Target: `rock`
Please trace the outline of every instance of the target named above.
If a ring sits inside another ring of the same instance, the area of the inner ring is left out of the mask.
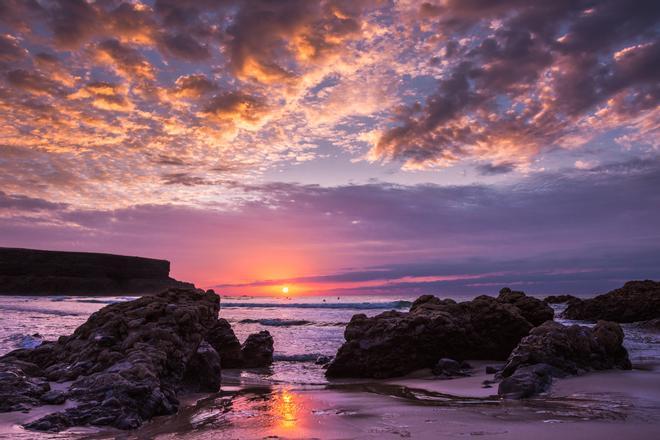
[[[316,365],[320,365],[324,366],[328,364],[332,361],[333,358],[331,356],[321,355],[319,356],[318,356],[315,362]]]
[[[273,339],[269,332],[265,330],[258,333],[249,335],[245,342],[243,343],[241,351],[242,361],[242,366],[245,368],[258,368],[270,366],[273,360],[273,354],[274,350],[273,345]]]
[[[187,365],[183,379],[183,383],[187,390],[195,392],[215,392],[219,391],[221,383],[221,357],[213,347],[206,341],[202,341],[197,350]]]
[[[27,372],[39,371],[38,366],[19,361],[14,362],[10,359],[6,360],[0,360],[0,412],[19,411],[24,411],[28,410],[33,406],[41,405],[40,398],[51,390],[48,382],[42,378],[36,377],[31,377]]]
[[[656,318],[658,319],[654,319],[646,321],[639,322],[637,325],[638,328],[654,332],[660,332],[660,318]]]
[[[16,350],[0,358],[0,364],[14,369],[20,362],[34,364],[29,375],[43,376],[52,381],[73,381],[66,392],[66,397],[76,402],[77,406],[47,415],[26,425],[27,429],[58,431],[72,426],[91,425],[107,425],[122,429],[132,429],[155,416],[175,413],[179,404],[175,394],[181,389],[184,376],[194,358],[206,369],[211,363],[199,359],[213,357],[206,346],[200,346],[207,331],[215,323],[219,309],[219,298],[211,291],[205,292],[193,289],[171,289],[159,294],[107,306],[95,313],[70,336],[60,337],[57,342],[47,342],[32,350]],[[49,394],[48,384],[40,378],[25,378],[19,375],[13,380],[36,381],[22,384],[22,394],[12,393],[34,399],[27,403],[34,405],[61,400],[55,393]],[[3,380],[1,387],[6,387],[9,382]],[[142,325],[132,325],[139,320]]]
[[[168,288],[194,288],[193,284],[178,281],[169,277],[170,265],[169,261],[146,258],[96,253],[51,251],[11,248],[0,248],[0,292],[14,295],[29,294],[64,294],[69,295],[94,293],[99,294],[135,294],[156,293]]]
[[[569,319],[580,320],[604,320],[625,323],[650,320],[660,318],[660,282],[646,280],[644,281],[628,281],[623,287],[598,296],[594,298],[572,303],[567,307],[562,316]]]
[[[568,294],[563,294],[561,295],[552,295],[547,297],[542,301],[548,304],[553,304],[572,303],[581,301],[580,299],[572,295]]]
[[[65,402],[67,398],[66,392],[52,390],[47,392],[40,396],[40,400],[45,404],[54,405],[61,404]]]
[[[536,364],[518,368],[513,374],[500,382],[498,389],[498,394],[506,398],[515,399],[527,398],[544,392],[548,390],[552,382],[552,367],[545,364]]]
[[[433,374],[442,378],[449,378],[462,377],[469,376],[469,370],[471,367],[466,362],[460,363],[452,359],[446,358],[441,358],[432,369]]]
[[[498,373],[501,369],[501,367],[490,366],[486,366],[485,370],[486,374],[494,374]]]
[[[499,293],[498,300],[507,303],[515,305],[520,311],[520,312],[532,325],[537,326],[549,320],[553,320],[554,316],[554,312],[553,309],[542,301],[538,299],[526,296],[524,292],[518,291],[513,291],[508,288],[502,288]]]
[[[465,359],[506,359],[511,351],[533,326],[522,314],[521,310],[514,304],[487,296],[480,296],[471,301],[457,303],[452,300],[441,300],[428,294],[419,298],[412,304],[410,312],[389,311],[369,318],[362,314],[354,315],[345,330],[345,341],[326,371],[327,377],[370,377],[381,378],[402,375],[421,368],[433,368],[440,358]]]
[[[511,354],[505,366],[498,375],[505,379],[500,386],[501,394],[526,397],[549,385],[545,377],[548,374],[555,377],[581,374],[591,370],[620,369],[631,369],[627,351],[623,346],[623,331],[619,325],[612,322],[600,321],[592,328],[577,325],[565,326],[553,321],[549,321],[533,329],[528,336],[524,338]],[[542,364],[541,370],[531,368]],[[511,381],[506,379],[515,376]]]
[[[223,368],[240,368],[242,364],[241,345],[239,341],[227,320],[221,318],[217,320],[209,330],[206,336],[206,340],[215,350],[220,356]]]

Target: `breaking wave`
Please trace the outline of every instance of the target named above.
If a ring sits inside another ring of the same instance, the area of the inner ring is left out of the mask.
[[[298,354],[290,355],[278,354],[274,354],[273,359],[274,361],[297,362],[316,362],[320,358],[330,358],[326,356],[319,353],[308,353],[304,354]]]

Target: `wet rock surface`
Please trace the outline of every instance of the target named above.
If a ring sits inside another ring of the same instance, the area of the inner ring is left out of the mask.
[[[562,316],[569,319],[580,320],[604,320],[625,323],[650,320],[660,318],[660,282],[647,280],[643,281],[630,281],[620,288],[594,298],[574,302],[569,304]]]
[[[626,349],[622,346],[624,336],[623,331],[617,323],[600,321],[592,328],[577,325],[565,326],[553,321],[549,321],[531,331],[529,336],[525,337],[511,354],[505,366],[498,375],[503,378],[498,393],[506,397],[518,398],[527,397],[545,391],[550,385],[552,377],[563,377],[582,374],[592,370],[619,369],[630,369],[631,365]]]
[[[241,349],[242,367],[245,368],[259,368],[266,367],[272,364],[273,360],[274,346],[274,342],[272,337],[268,331],[265,330],[258,333],[249,335],[245,342],[243,344]]]
[[[542,301],[527,297],[521,292],[507,291],[498,298],[480,296],[471,301],[458,303],[450,299],[443,300],[427,294],[414,301],[409,312],[387,311],[369,319],[363,314],[354,315],[345,330],[345,341],[326,371],[327,377],[392,377],[402,375],[421,368],[433,368],[440,358],[449,358],[461,361],[467,359],[506,359],[516,345],[535,326],[529,319],[538,322],[545,318],[552,319],[552,310]]]

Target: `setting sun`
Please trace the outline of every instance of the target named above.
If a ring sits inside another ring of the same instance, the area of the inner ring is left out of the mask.
[[[289,287],[287,286],[283,286],[281,290],[283,294],[287,294],[289,291]]]

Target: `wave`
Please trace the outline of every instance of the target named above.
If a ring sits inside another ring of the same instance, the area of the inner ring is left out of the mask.
[[[238,303],[234,302],[224,303],[220,305],[225,308],[308,308],[331,309],[357,309],[361,310],[372,309],[400,309],[409,308],[413,302],[402,300],[387,302],[372,302],[350,303],[269,303]]]
[[[292,355],[276,354],[273,355],[273,361],[299,362],[316,362],[320,358],[329,358],[329,356],[324,355],[320,353],[308,353],[304,354],[296,354]]]
[[[90,313],[83,312],[65,311],[49,309],[45,309],[36,307],[29,307],[10,305],[0,305],[0,311],[4,310],[9,311],[23,312],[30,313],[35,313],[60,316],[76,316],[87,315]]]
[[[16,333],[12,334],[7,338],[15,347],[27,349],[32,349],[38,347],[43,342],[43,338],[37,333],[30,335]]]
[[[243,319],[237,322],[243,324],[260,324],[266,326],[281,326],[285,327],[290,326],[344,326],[348,323],[342,322],[321,322],[305,320],[286,319],[274,318],[266,318],[262,319]]]

